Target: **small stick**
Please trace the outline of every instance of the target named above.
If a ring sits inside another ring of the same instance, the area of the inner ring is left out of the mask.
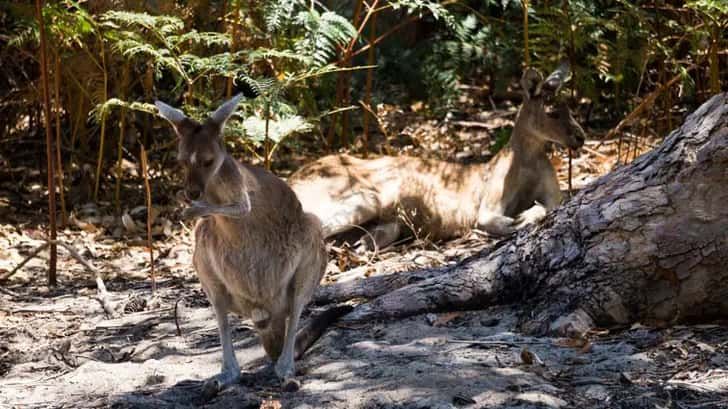
[[[184,298],[181,297],[176,300],[174,307],[174,320],[176,328],[176,332],[177,336],[181,336],[182,334],[179,323],[178,316],[178,306],[179,302]]]
[[[0,287],[0,292],[10,296],[13,297],[19,297],[19,294],[16,293],[10,290]]]
[[[373,69],[375,54],[375,48],[371,47],[368,52],[367,63],[370,67],[367,72],[366,82],[365,101],[367,105],[371,104],[371,93],[374,73]],[[364,129],[363,134],[363,138],[364,158],[367,158],[368,154],[369,132],[369,128],[370,116],[365,114],[363,118],[363,125]],[[371,20],[369,38],[370,43],[375,40],[376,30],[377,14],[372,14]]]
[[[151,193],[148,175],[148,163],[147,156],[144,145],[141,145],[141,151],[140,153],[142,170],[145,186],[146,201],[147,209],[147,244],[149,252],[150,264],[150,270],[151,288],[153,294],[156,290],[155,271],[152,235],[152,227],[151,229],[152,216]]]
[[[622,130],[626,126],[630,124],[647,108],[652,106],[655,99],[682,78],[682,73],[679,73],[647,95],[637,107],[605,135],[604,139],[609,139]],[[695,69],[698,66],[694,64],[684,70],[685,73],[689,72]]]
[[[568,186],[569,198],[571,198],[572,194],[572,150],[568,148]]]
[[[585,145],[580,148],[590,153],[603,158],[609,158],[609,155],[607,155],[596,150],[590,148]]]
[[[108,317],[115,317],[116,315],[113,306],[108,299],[108,293],[102,278],[100,271],[78,253],[75,248],[68,244],[63,242],[57,242],[57,244],[63,247],[80,263],[95,275],[95,279],[97,286],[97,299],[101,304]]]
[[[57,234],[56,217],[55,180],[55,176],[52,135],[51,130],[50,96],[48,77],[45,29],[42,14],[43,0],[36,0],[36,17],[38,22],[40,45],[40,68],[43,96],[43,108],[45,123],[47,169],[48,195],[49,227],[49,243],[54,242]],[[54,287],[57,283],[57,249],[55,244],[51,244],[48,270],[47,275],[49,286]]]
[[[48,240],[39,246],[24,260],[9,273],[4,276],[0,281],[6,279],[16,272],[30,260],[38,255],[42,251],[49,246],[53,245],[57,245],[66,249],[72,257],[94,274],[97,287],[97,299],[101,304],[104,310],[109,317],[115,317],[115,312],[113,306],[108,299],[108,293],[102,278],[100,271],[84,258],[70,245],[64,242],[56,240]]]
[[[457,343],[479,345],[502,345],[509,346],[532,345],[550,345],[550,343],[541,341],[494,341],[472,340],[464,340],[448,339],[447,342],[452,343]]]
[[[27,263],[50,245],[50,241],[46,241],[30,253],[25,259],[9,272],[0,278],[0,282],[3,282],[7,280],[23,267]]]

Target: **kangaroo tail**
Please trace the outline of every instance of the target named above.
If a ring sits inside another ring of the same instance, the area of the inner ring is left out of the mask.
[[[340,305],[328,309],[316,315],[309,320],[304,327],[299,330],[296,337],[295,352],[295,359],[298,360],[323,334],[327,328],[342,316],[352,311],[353,307],[349,305]]]

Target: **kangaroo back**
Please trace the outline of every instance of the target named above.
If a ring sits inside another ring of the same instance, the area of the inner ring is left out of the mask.
[[[517,229],[541,219],[560,202],[560,192],[555,170],[546,153],[547,143],[555,143],[577,150],[584,142],[584,131],[574,119],[566,102],[557,98],[558,91],[569,76],[569,64],[563,63],[545,79],[536,70],[528,69],[521,80],[525,99],[519,110],[509,143],[488,163],[468,165],[402,156],[359,159],[346,155],[331,155],[304,166],[289,178],[289,182],[301,200],[305,211],[313,213],[321,218],[325,234],[329,236],[377,220],[378,224],[362,238],[371,237],[375,247],[381,247],[396,240],[401,230],[398,226],[404,224],[420,236],[432,239],[448,239],[475,227],[495,236],[510,234]]]

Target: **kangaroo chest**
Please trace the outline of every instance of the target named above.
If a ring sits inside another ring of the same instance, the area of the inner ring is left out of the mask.
[[[193,261],[203,285],[215,286],[229,294],[234,300],[243,300],[252,305],[264,305],[272,298],[279,297],[295,272],[295,267],[298,263],[297,256],[297,244],[289,229],[262,228],[254,224],[231,224],[223,227],[215,225],[215,220],[211,218],[198,223],[195,233],[195,251]],[[238,312],[246,315],[246,310]]]

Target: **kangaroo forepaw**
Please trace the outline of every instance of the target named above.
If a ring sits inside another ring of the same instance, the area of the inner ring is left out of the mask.
[[[520,229],[530,224],[536,223],[543,219],[547,213],[547,209],[540,205],[534,205],[534,206],[524,211],[517,216],[514,222],[517,229]]]

